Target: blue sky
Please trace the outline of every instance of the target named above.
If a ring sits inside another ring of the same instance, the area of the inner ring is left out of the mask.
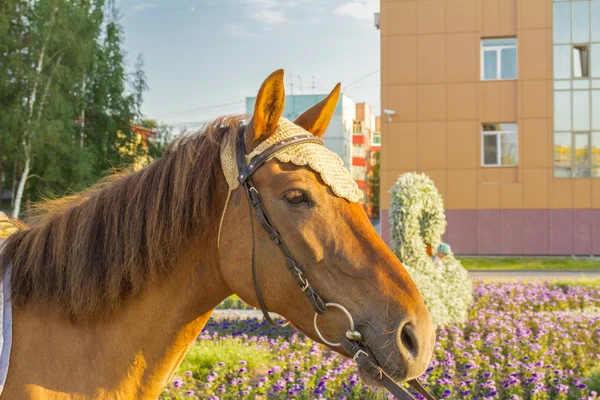
[[[255,96],[263,80],[273,71],[279,68],[285,68],[286,93],[290,94],[292,77],[294,85],[294,93],[312,93],[312,83],[314,75],[316,93],[329,92],[338,81],[342,82],[343,91],[357,102],[367,101],[379,113],[380,93],[379,81],[380,53],[379,31],[373,25],[373,13],[379,10],[379,0],[118,0],[125,32],[125,46],[130,66],[139,53],[143,53],[146,73],[150,89],[145,98],[144,111],[147,116],[180,127],[191,127],[216,116],[232,113],[243,113],[245,96]]]

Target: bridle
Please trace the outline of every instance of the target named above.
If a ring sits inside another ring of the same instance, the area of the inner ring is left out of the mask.
[[[258,283],[255,256],[255,239],[253,217],[254,212],[259,222],[270,238],[279,248],[286,260],[287,267],[299,287],[306,295],[315,312],[314,321],[314,327],[320,339],[325,343],[331,346],[342,346],[367,375],[383,384],[397,399],[406,400],[415,398],[389,377],[374,358],[365,344],[361,333],[355,328],[352,316],[342,305],[335,303],[325,303],[312,286],[303,271],[304,267],[298,264],[282,240],[279,233],[271,221],[261,200],[258,192],[252,180],[252,174],[273,156],[277,152],[286,147],[301,143],[312,143],[323,144],[321,139],[309,133],[287,138],[271,146],[254,158],[247,165],[245,146],[245,134],[246,126],[242,125],[236,138],[236,158],[238,169],[238,181],[245,191],[249,205],[250,221],[252,237],[252,276],[255,292],[262,312],[266,321],[276,327],[282,327],[288,325],[289,321],[282,325],[275,323],[269,315],[264,302]],[[334,307],[340,309],[346,316],[350,323],[350,328],[337,344],[326,340],[318,329],[317,318],[326,311],[328,307]],[[418,392],[428,400],[436,400],[417,380],[413,379],[407,382]]]

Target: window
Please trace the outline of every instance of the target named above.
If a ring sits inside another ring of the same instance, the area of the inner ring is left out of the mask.
[[[571,3],[572,7],[572,42],[577,43],[590,42],[590,1],[575,1]]]
[[[591,121],[592,130],[600,130],[600,90],[592,90],[591,107],[591,112],[592,116]]]
[[[571,104],[571,91],[554,91],[554,129],[557,131],[571,131],[571,126],[572,119],[571,112],[572,109]]]
[[[562,132],[558,132],[554,134],[554,176],[558,178],[569,178],[573,177],[577,178],[600,177],[600,132],[576,132],[572,133]]]
[[[590,14],[591,26],[591,42],[600,42],[600,1],[591,1],[591,10]]]
[[[554,177],[561,178],[571,177],[572,173],[572,148],[571,133],[554,133]]]
[[[517,38],[507,38],[505,39],[483,39],[481,50],[481,80],[492,80],[517,79]]]
[[[590,131],[590,90],[576,90],[572,92],[572,102],[573,114],[572,129],[575,131]]]
[[[554,43],[571,43],[571,8],[569,2],[558,2],[554,3],[553,22],[553,39]]]
[[[513,123],[499,123],[497,124],[488,123],[483,124],[482,139],[482,166],[516,166],[518,163],[518,145],[517,124]]]
[[[366,181],[366,171],[364,167],[357,166],[353,166],[352,169],[352,179],[356,181]]]
[[[591,58],[590,56],[591,62],[591,76],[595,78],[600,78],[600,43],[595,43],[591,45]]]
[[[589,78],[589,47],[586,45],[574,45],[573,48],[573,78]]]
[[[373,133],[371,143],[371,145],[378,146],[382,145],[381,144],[381,134],[379,133]]]
[[[577,178],[600,177],[600,89],[600,26],[600,0],[582,0],[572,1],[554,0],[553,9],[553,72],[554,102],[553,169],[555,178]]]
[[[352,157],[355,158],[365,158],[366,156],[366,150],[364,146],[362,145],[354,145],[353,148],[353,152]]]
[[[553,54],[554,66],[554,79],[571,79],[571,45],[555,45]]]
[[[574,177],[589,177],[591,172],[591,168],[590,141],[590,133],[575,133],[574,136],[575,151],[574,160]]]

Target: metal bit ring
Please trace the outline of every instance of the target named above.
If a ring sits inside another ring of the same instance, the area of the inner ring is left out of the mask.
[[[355,330],[353,318],[346,308],[341,305],[337,303],[326,303],[325,306],[328,307],[332,307],[340,309],[344,313],[348,319],[350,324],[350,329]],[[321,333],[318,327],[317,319],[319,314],[315,313],[314,318],[314,327],[317,334],[320,339],[326,344],[333,347],[340,347],[342,343],[336,342],[338,343],[331,342],[325,339]]]

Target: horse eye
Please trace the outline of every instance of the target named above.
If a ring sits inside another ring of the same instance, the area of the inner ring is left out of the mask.
[[[298,190],[293,190],[287,193],[286,192],[285,198],[288,203],[295,205],[299,205],[308,202],[308,199],[306,195],[302,192]]]

